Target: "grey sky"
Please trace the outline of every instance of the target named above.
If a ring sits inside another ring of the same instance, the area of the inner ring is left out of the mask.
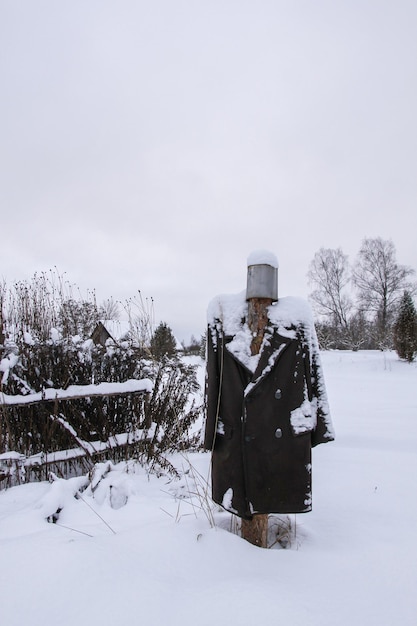
[[[55,266],[83,290],[96,288],[98,301],[111,296],[122,301],[138,292],[154,298],[156,321],[166,320],[181,341],[204,331],[207,303],[215,294],[245,289],[247,256],[254,248],[267,248],[279,256],[279,294],[308,296],[306,273],[312,257],[320,247],[342,248],[352,261],[364,236],[393,238],[399,262],[416,268],[417,130],[417,5],[416,1],[229,0],[113,0],[0,0],[0,196],[1,218],[0,275],[9,282]]]

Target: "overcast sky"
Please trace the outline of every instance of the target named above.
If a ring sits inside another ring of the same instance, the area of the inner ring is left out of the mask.
[[[306,272],[317,249],[341,247],[353,262],[364,237],[392,238],[399,262],[417,268],[417,0],[70,0],[0,0],[0,200],[1,214],[0,275],[9,283],[55,267],[82,290],[96,289],[98,301],[111,297],[124,301],[138,292],[154,300],[156,322],[166,320],[180,340],[204,332],[208,301],[218,293],[236,293],[246,287],[246,259],[252,250],[265,247],[279,257],[279,295],[308,296]]]

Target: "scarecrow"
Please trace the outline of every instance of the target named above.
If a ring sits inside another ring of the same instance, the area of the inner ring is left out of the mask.
[[[312,506],[311,483],[312,472],[311,455],[312,446],[334,440],[318,346],[311,309],[304,300],[292,297],[278,298],[277,280],[278,264],[275,256],[265,251],[255,251],[248,259],[247,291],[236,295],[220,296],[211,301],[208,312],[206,392],[206,414],[204,447],[212,452],[212,496],[215,502],[245,520],[250,520],[257,514],[280,513],[302,513],[310,511]],[[255,311],[257,325],[254,332],[251,318]]]

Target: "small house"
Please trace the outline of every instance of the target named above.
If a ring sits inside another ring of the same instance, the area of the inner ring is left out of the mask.
[[[98,322],[91,336],[91,338],[95,344],[99,344],[105,346],[108,340],[110,340],[116,344],[120,343],[121,341],[129,339],[130,333],[130,327],[129,322],[116,320],[105,320],[103,319]]]

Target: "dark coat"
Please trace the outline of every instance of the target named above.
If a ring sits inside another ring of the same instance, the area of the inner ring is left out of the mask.
[[[330,419],[316,336],[312,319],[288,321],[288,298],[286,303],[270,307],[271,313],[255,372],[251,371],[246,343],[251,340],[244,317],[238,325],[225,323],[218,316],[209,321],[207,340],[206,416],[204,448],[212,450],[212,496],[215,502],[242,518],[250,519],[254,513],[299,513],[311,510],[311,448],[320,443],[331,441],[334,437]],[[279,310],[285,310],[284,321],[280,320]],[[242,305],[243,314],[246,307]]]

